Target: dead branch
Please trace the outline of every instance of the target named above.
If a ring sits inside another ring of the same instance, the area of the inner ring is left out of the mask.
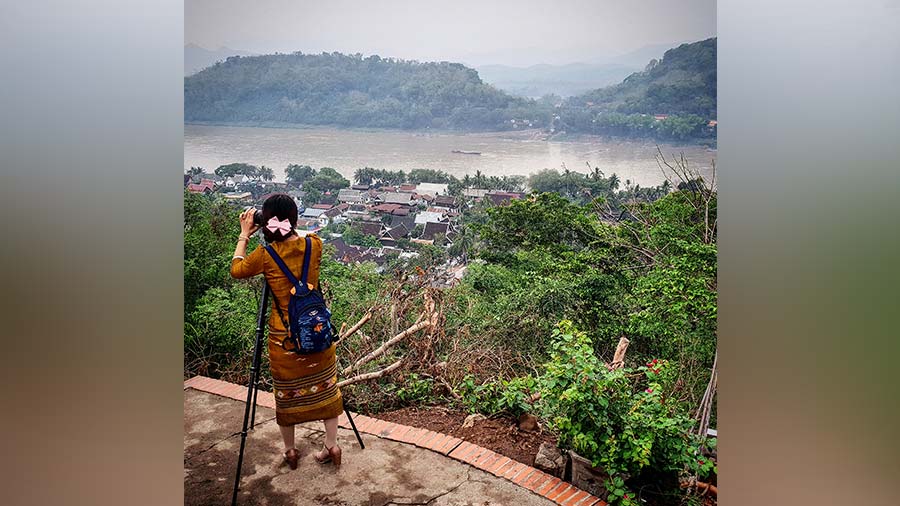
[[[686,489],[695,486],[698,490],[702,490],[707,491],[711,494],[717,496],[717,487],[714,485],[708,483],[691,480],[685,480],[680,483],[680,488]]]
[[[340,333],[341,339],[345,339],[349,337],[359,330],[359,328],[367,322],[372,318],[373,314],[372,310],[370,310],[355,324],[345,333],[343,331],[343,324],[342,326],[342,330]]]
[[[424,328],[431,326],[431,320],[423,320],[421,316],[419,321],[402,332],[399,333],[384,343],[378,348],[360,359],[355,363],[342,371],[342,375],[346,376],[363,365],[380,356],[391,347],[400,341]]]
[[[378,371],[358,375],[342,381],[337,384],[338,389],[348,385],[382,377],[400,367],[403,361],[402,357],[401,359],[388,366]]]
[[[697,434],[705,440],[709,424],[712,406],[717,386],[717,351],[716,351],[708,385],[696,412],[695,417],[699,422],[697,430]]]

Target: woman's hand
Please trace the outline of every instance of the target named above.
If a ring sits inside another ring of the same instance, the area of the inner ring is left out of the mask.
[[[243,212],[240,216],[240,220],[241,234],[244,237],[249,237],[260,228],[253,223],[254,216],[256,209],[252,207]]]

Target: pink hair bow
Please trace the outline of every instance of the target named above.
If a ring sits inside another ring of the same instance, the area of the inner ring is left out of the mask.
[[[272,216],[265,227],[271,232],[281,231],[282,235],[286,235],[290,233],[291,229],[290,223],[288,219],[280,220],[276,217]]]

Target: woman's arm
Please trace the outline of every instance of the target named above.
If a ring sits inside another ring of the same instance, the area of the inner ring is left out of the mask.
[[[240,216],[240,224],[241,230],[232,260],[231,271],[232,277],[239,278],[246,278],[258,274],[262,272],[262,266],[261,257],[256,250],[251,254],[249,258],[246,258],[246,250],[250,235],[260,228],[253,224],[253,217],[256,210],[253,207],[244,211]]]
[[[240,221],[241,233],[238,239],[234,254],[235,258],[239,257],[243,259],[246,255],[246,247],[250,237],[259,227],[254,225],[253,220],[256,209],[251,207],[243,212],[240,216]]]

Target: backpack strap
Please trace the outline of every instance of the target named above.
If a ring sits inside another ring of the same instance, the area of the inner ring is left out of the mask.
[[[296,295],[301,295],[307,292],[308,288],[304,282],[302,287],[300,283],[271,245],[267,245],[265,248],[266,250],[287,278],[295,288]]]
[[[304,288],[308,288],[308,277],[310,265],[311,258],[312,242],[310,237],[306,235],[305,240],[305,252],[303,264],[302,269],[301,280]]]

